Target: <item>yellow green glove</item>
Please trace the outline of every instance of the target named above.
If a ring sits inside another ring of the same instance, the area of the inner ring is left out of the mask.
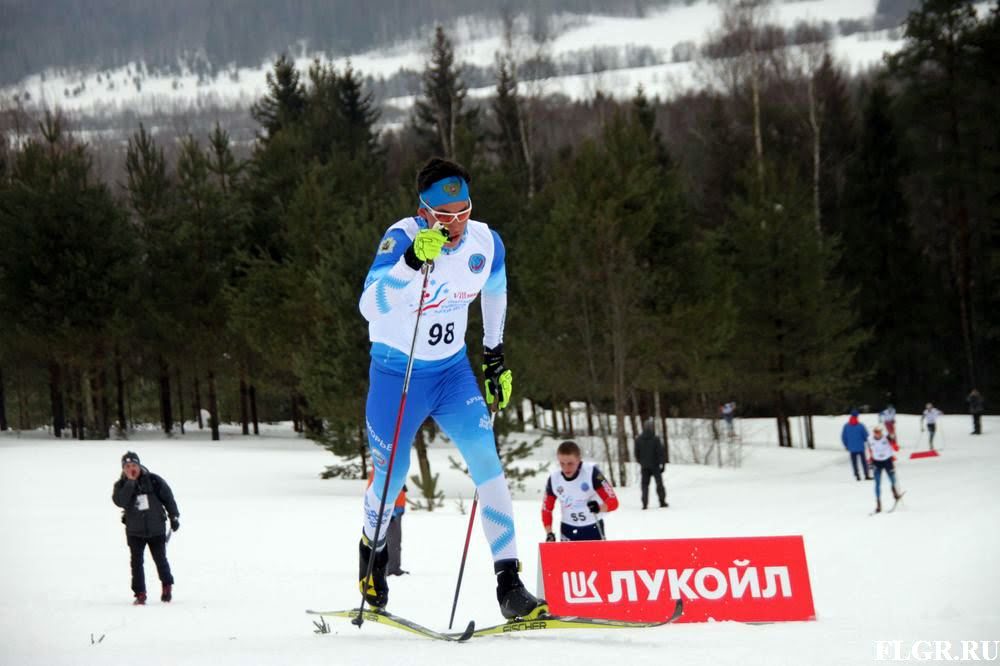
[[[447,232],[440,228],[429,228],[418,231],[411,246],[404,253],[406,263],[417,270],[426,262],[434,261],[440,254],[444,245],[449,239]]]
[[[494,397],[498,402],[498,409],[505,409],[509,403],[512,392],[512,371],[504,366],[503,344],[499,344],[496,348],[485,348],[484,353],[484,363],[482,367],[485,376],[486,400],[489,405],[493,405]]]

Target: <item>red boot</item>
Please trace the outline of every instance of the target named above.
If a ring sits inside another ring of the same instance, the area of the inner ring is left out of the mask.
[[[172,599],[172,584],[163,584],[162,587],[161,602],[170,602]]]
[[[134,597],[133,605],[145,605],[147,596],[146,593],[135,593]]]

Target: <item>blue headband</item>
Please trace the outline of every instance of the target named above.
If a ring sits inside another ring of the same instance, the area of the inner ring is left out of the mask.
[[[435,182],[419,194],[424,203],[433,208],[443,205],[458,202],[465,202],[470,200],[468,184],[465,180],[457,176],[450,176]]]

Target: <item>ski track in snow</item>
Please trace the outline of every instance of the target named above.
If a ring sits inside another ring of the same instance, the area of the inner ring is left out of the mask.
[[[623,507],[608,517],[609,538],[626,539],[803,534],[818,619],[814,622],[749,626],[731,623],[687,624],[640,630],[581,630],[481,639],[465,645],[438,643],[369,624],[359,630],[347,622],[331,621],[332,635],[315,635],[306,608],[326,610],[356,606],[357,541],[361,522],[361,481],[318,479],[331,456],[318,446],[294,437],[288,425],[266,426],[261,437],[243,437],[230,427],[221,442],[211,442],[203,431],[168,439],[154,432],[136,434],[130,441],[60,441],[41,432],[0,434],[0,664],[428,664],[451,660],[493,666],[571,658],[634,664],[863,664],[874,660],[874,640],[996,640],[1000,619],[996,601],[1000,580],[995,563],[1000,552],[997,469],[1000,464],[1000,417],[985,417],[983,436],[968,436],[968,416],[945,416],[938,434],[939,459],[908,460],[920,437],[915,416],[900,416],[899,479],[908,496],[894,514],[868,517],[875,503],[870,482],[855,482],[839,440],[842,417],[816,417],[817,450],[777,448],[772,420],[738,420],[746,451],[741,469],[671,464],[666,473],[670,509],[641,512],[636,485],[619,489]],[[403,565],[412,575],[390,578],[390,610],[440,631],[446,627],[468,517],[458,510],[458,497],[470,507],[473,485],[447,464],[455,449],[439,441],[431,447],[432,463],[448,496],[444,508],[433,513],[409,510],[404,520]],[[130,606],[128,547],[110,495],[122,452],[130,448],[173,487],[181,512],[181,529],[169,543],[169,556],[176,580],[173,604],[160,604],[154,565],[146,558],[149,606]],[[475,619],[480,626],[500,621],[488,548],[478,526],[471,546],[456,623]],[[535,477],[514,501],[524,581],[531,587],[537,577],[535,543],[544,538],[538,509],[545,477]],[[554,440],[535,452],[540,461],[554,458]]]

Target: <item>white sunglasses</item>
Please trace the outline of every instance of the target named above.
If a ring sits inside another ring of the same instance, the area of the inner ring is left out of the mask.
[[[441,211],[436,210],[432,207],[420,197],[419,200],[421,205],[426,209],[442,224],[447,225],[453,224],[463,218],[471,215],[472,203],[470,198],[468,207],[456,213]]]

